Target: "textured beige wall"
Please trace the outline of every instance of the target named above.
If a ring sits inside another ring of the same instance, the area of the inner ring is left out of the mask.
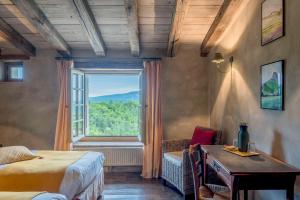
[[[290,0],[286,1],[286,36],[274,42],[263,47],[260,44],[260,29],[261,4],[262,0],[244,0],[244,6],[237,15],[237,17],[227,31],[210,57],[217,51],[225,54],[227,60],[232,54],[235,60],[234,60],[232,73],[222,74],[216,71],[216,66],[211,63],[209,67],[210,69],[210,100],[211,126],[221,128],[225,131],[227,143],[231,143],[238,131],[238,126],[241,121],[246,121],[249,125],[250,139],[254,141],[258,148],[272,155],[277,158],[300,168],[300,108],[299,104],[300,100],[300,58],[299,54],[300,48],[300,23],[299,16],[300,0]],[[286,59],[286,74],[285,111],[281,112],[260,109],[260,65],[279,60]],[[280,199],[284,199],[285,192],[256,192],[255,199],[275,200]],[[295,187],[297,199],[299,199],[300,189],[300,179]],[[227,70],[230,62],[226,61],[222,68]]]
[[[38,55],[30,60],[25,62],[25,78],[24,82],[18,83],[0,83],[0,91],[1,95],[0,102],[0,144],[9,145],[25,145],[34,148],[51,149],[53,146],[58,100],[56,63],[54,57],[56,56],[55,51],[38,51]],[[187,138],[191,137],[193,130],[196,125],[209,126],[208,97],[208,85],[206,59],[199,57],[199,48],[195,49],[191,48],[183,47],[175,58],[166,58],[162,59],[163,109],[164,139]]]
[[[31,148],[47,149],[51,149],[53,148],[56,119],[58,104],[58,95],[57,74],[55,58],[55,51],[38,51],[37,56],[29,60],[24,62],[24,82],[18,82],[0,83],[0,143],[6,145],[25,145]]]
[[[171,58],[164,58],[162,61],[162,89],[163,125],[164,139],[172,139],[191,138],[194,129],[196,125],[209,126],[208,94],[208,78],[207,74],[208,72],[206,64],[206,59],[201,58],[199,55],[199,48],[194,48],[182,47],[175,57]]]

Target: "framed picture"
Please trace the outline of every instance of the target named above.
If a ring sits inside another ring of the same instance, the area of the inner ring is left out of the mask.
[[[284,110],[284,60],[282,60],[275,62],[271,63],[261,66],[261,107],[262,109],[279,110]]]
[[[285,32],[285,24],[284,20],[285,16],[284,9],[284,4],[285,4],[284,0],[265,0],[262,4],[262,9],[261,7],[262,12],[261,27],[262,25],[261,32],[261,42],[262,46],[267,44],[280,38],[284,36]]]

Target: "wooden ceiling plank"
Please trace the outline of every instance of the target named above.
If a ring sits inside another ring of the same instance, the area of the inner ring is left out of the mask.
[[[212,6],[216,5],[220,6],[222,5],[224,0],[193,0],[190,5],[192,6],[196,5],[197,6],[210,6],[208,5]]]
[[[137,0],[124,0],[127,17],[128,23],[128,32],[130,45],[131,53],[134,56],[139,56],[140,52],[140,43],[139,36],[138,11]]]
[[[190,4],[190,0],[177,0],[176,5],[175,13],[173,15],[172,27],[169,36],[169,38],[167,50],[167,56],[175,56],[177,47],[176,46],[180,36],[181,31],[181,27],[184,21],[185,16],[188,10],[189,4]]]
[[[161,17],[172,18],[173,12],[175,8],[174,5],[170,6],[147,6],[141,5],[139,6],[138,15],[140,17]]]
[[[0,0],[0,5],[12,5],[12,2],[9,0]]]
[[[242,3],[242,0],[224,0],[224,2],[219,11],[213,23],[205,37],[202,43],[201,48],[201,56],[206,57],[209,53],[211,49],[224,32],[226,28],[227,27]]]
[[[95,18],[87,0],[70,0],[78,16],[78,19],[89,40],[90,43],[96,55],[101,56],[105,56],[105,54],[106,48],[99,28],[96,22]]]
[[[176,4],[176,0],[158,0],[160,1],[154,0],[139,0],[139,5],[157,6],[166,5],[174,5]]]
[[[184,20],[184,25],[211,25],[213,22],[215,18],[213,17],[195,17],[197,18],[186,17]]]
[[[71,54],[71,50],[69,46],[63,38],[49,21],[45,15],[34,1],[35,0],[11,0],[21,12],[32,24],[38,31],[44,39],[50,43],[50,44],[58,50],[63,52],[69,55]]]
[[[87,0],[89,1],[89,5],[94,6],[99,6],[97,5],[106,6],[120,6],[118,5],[124,6],[124,0],[99,0],[101,1],[97,0]]]
[[[197,17],[211,17],[215,18],[220,9],[220,6],[190,6],[189,12],[186,17],[192,17],[190,18]]]
[[[2,19],[0,17],[0,37],[1,37],[8,41],[14,46],[25,54],[29,56],[35,56],[36,54],[36,49],[32,44],[16,31]]]
[[[150,25],[155,25],[153,24],[162,25],[170,25],[172,20],[171,18],[167,17],[139,17],[139,24]]]
[[[101,18],[99,19],[109,17],[114,18],[126,18],[126,12],[124,8],[124,5],[120,6],[91,6],[91,9],[94,14],[94,15],[96,19],[99,18]]]

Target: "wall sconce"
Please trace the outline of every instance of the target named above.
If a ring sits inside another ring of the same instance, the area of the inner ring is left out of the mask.
[[[218,65],[224,62],[225,61],[223,55],[220,53],[215,53],[214,60],[213,58],[212,62],[217,64]]]
[[[222,54],[223,53],[215,53],[214,59],[212,60],[212,64],[213,63],[217,64],[217,68],[219,72],[224,73],[230,72],[228,71],[230,70],[224,71],[223,72],[220,68],[220,63],[221,65],[224,61],[225,63],[225,60]],[[232,55],[229,60],[231,64],[231,68],[232,70],[233,57]]]

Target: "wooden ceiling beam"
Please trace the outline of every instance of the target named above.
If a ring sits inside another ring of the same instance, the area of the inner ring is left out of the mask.
[[[8,54],[10,55],[0,55],[0,60],[29,60],[30,58],[29,56],[25,55],[12,55]]]
[[[2,19],[0,17],[0,37],[11,43],[13,46],[20,50],[25,54],[28,56],[35,56],[36,54],[36,49],[32,44],[16,31]]]
[[[221,7],[207,34],[206,35],[201,45],[201,56],[204,57],[208,56],[208,55],[210,51],[221,36],[224,32],[230,23],[235,14],[241,5],[242,4],[242,0],[224,0],[224,2]]]
[[[172,23],[172,28],[169,35],[168,46],[167,52],[167,56],[171,57],[175,56],[176,52],[178,48],[178,44],[182,28],[184,18],[188,10],[189,5],[191,0],[177,0],[176,5],[176,10],[174,11]]]
[[[96,22],[95,18],[87,1],[88,0],[70,0],[73,7],[76,13],[77,13],[78,19],[82,27],[85,32],[94,51],[96,55],[101,56],[105,56],[106,50],[106,48],[100,31]]]
[[[124,2],[126,10],[128,25],[128,30],[130,45],[131,50],[131,54],[134,56],[139,56],[140,52],[140,43],[139,36],[138,17],[138,5],[137,0],[124,0]]]
[[[35,0],[11,0],[15,5],[21,12],[32,24],[46,41],[48,41],[52,46],[58,50],[63,51],[70,55],[71,53],[71,49],[67,43],[50,22],[45,15],[34,1]]]

